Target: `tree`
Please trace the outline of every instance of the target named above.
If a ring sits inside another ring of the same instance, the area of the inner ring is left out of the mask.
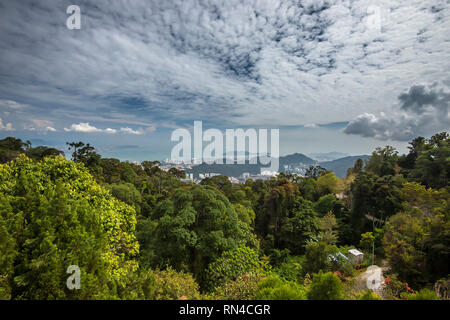
[[[387,259],[394,273],[398,274],[400,279],[416,286],[435,281],[448,275],[449,243],[450,231],[449,198],[448,189],[435,190],[427,189],[423,186],[409,183],[405,185],[402,192],[405,196],[404,210],[391,217],[386,225],[386,229],[383,239],[383,245]]]
[[[56,156],[60,155],[63,156],[64,152],[54,148],[43,146],[39,146],[34,148],[29,147],[27,151],[26,150],[26,155],[31,158],[37,160],[41,160],[45,157],[50,156]]]
[[[250,248],[243,246],[222,253],[221,257],[214,262],[210,263],[206,271],[206,278],[210,289],[219,286],[225,282],[233,281],[237,279],[238,277],[251,272],[261,274],[267,271],[267,263],[260,260],[257,252]]]
[[[149,298],[153,300],[174,300],[185,299],[194,300],[200,298],[199,286],[195,281],[191,274],[177,271],[170,267],[165,270],[161,270],[149,271],[149,276],[152,286],[150,291]]]
[[[312,166],[312,165],[306,170],[305,175],[305,177],[308,178],[316,179],[316,180],[323,174],[327,173],[328,171],[324,168],[320,166]]]
[[[238,222],[237,215],[228,199],[220,192],[210,187],[196,185],[189,189],[179,189],[169,198],[161,202],[155,209],[152,218],[158,220],[154,245],[158,262],[164,264],[168,263],[176,268],[182,269],[187,268],[198,279],[208,264],[218,258],[222,252],[236,248],[240,244],[245,243],[242,230]]]
[[[117,200],[93,181],[92,177],[83,166],[60,157],[48,157],[38,162],[22,156],[7,165],[0,165],[0,237],[1,241],[0,250],[1,272],[5,280],[2,286],[6,286],[11,298],[16,299],[65,299],[110,298],[114,296],[109,287],[125,286],[127,273],[136,271],[138,265],[132,258],[138,253],[138,245],[134,237],[135,213],[131,207]],[[66,288],[67,268],[72,264],[80,267],[83,290],[70,291]]]
[[[186,175],[184,171],[182,170],[180,170],[174,167],[173,167],[168,170],[168,173],[173,175],[180,179],[184,179]]]
[[[314,207],[318,214],[322,216],[330,212],[334,212],[336,207],[337,203],[335,196],[332,194],[328,194],[319,198],[319,200],[315,203]]]
[[[255,299],[260,300],[306,300],[306,293],[304,288],[300,285],[293,281],[289,281],[285,280],[274,274],[272,274],[265,278],[258,284],[258,288],[256,292]]]
[[[379,147],[373,152],[366,165],[366,170],[370,172],[379,176],[392,175],[396,174],[398,170],[397,168],[398,154],[397,150],[391,146],[387,146],[383,148]]]
[[[319,195],[333,194],[336,193],[339,180],[335,175],[333,172],[328,172],[326,173],[321,175],[317,180],[316,189]]]
[[[398,162],[399,166],[403,168],[403,172],[404,172],[406,176],[415,166],[417,158],[419,155],[424,149],[426,145],[426,140],[424,137],[418,136],[420,137],[415,138],[410,142],[408,147],[409,151],[408,155],[404,155],[399,158]]]
[[[337,247],[333,245],[330,245],[322,241],[317,242],[311,242],[306,245],[305,256],[305,261],[303,267],[304,273],[308,273],[312,274],[321,270],[325,271],[329,270],[331,266],[331,262],[329,256],[337,253],[338,251]]]
[[[393,215],[402,209],[402,195],[400,191],[401,186],[404,180],[401,176],[386,176],[380,177],[368,172],[362,171],[356,177],[351,186],[352,204],[352,208],[350,216],[350,222],[353,230],[352,243],[358,243],[361,233],[373,231],[373,223],[370,219],[376,219],[374,223],[378,226],[384,222],[388,217]]]
[[[304,246],[309,238],[317,233],[318,229],[318,221],[317,214],[314,210],[311,202],[298,197],[295,202],[287,217],[283,219],[279,235],[280,243],[279,248],[287,248],[291,252],[295,254],[304,253]]]
[[[135,208],[137,214],[140,214],[141,208],[142,199],[141,195],[134,185],[130,183],[120,183],[118,184],[114,184],[107,186],[113,196],[122,201]]]
[[[95,148],[88,143],[86,144],[80,141],[81,142],[65,142],[68,146],[69,150],[73,150],[72,157],[73,162],[79,162],[83,163],[87,167],[93,169],[97,168],[99,164],[101,156],[95,152]]]
[[[447,132],[442,132],[444,133],[437,134],[431,137],[426,145],[421,147],[416,160],[414,168],[410,172],[408,176],[410,180],[421,182],[428,187],[437,188],[441,188],[447,186],[450,178],[450,139]]]
[[[340,300],[344,299],[344,295],[343,286],[340,280],[337,276],[330,272],[326,273],[319,271],[319,273],[313,275],[310,289],[307,294],[308,300]]]
[[[320,231],[318,236],[321,240],[327,244],[332,245],[336,244],[338,237],[337,231],[335,230],[337,226],[337,222],[335,216],[331,213],[329,213],[323,217],[319,219],[319,223],[318,223]]]
[[[5,163],[13,160],[19,156],[20,154],[25,152],[25,148],[27,144],[22,142],[22,141],[23,140],[12,137],[7,137],[4,139],[0,140],[0,163]]]
[[[369,251],[372,247],[374,243],[375,239],[375,237],[372,232],[367,232],[363,234],[361,234],[360,246],[365,249]]]

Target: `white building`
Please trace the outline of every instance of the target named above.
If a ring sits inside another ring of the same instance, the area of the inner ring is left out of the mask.
[[[364,259],[364,255],[363,253],[356,249],[352,249],[348,250],[348,257],[350,261],[353,265],[362,263]]]

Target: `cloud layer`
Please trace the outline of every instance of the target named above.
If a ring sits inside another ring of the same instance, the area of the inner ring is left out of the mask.
[[[157,131],[192,125],[193,120],[202,120],[215,127],[300,127],[313,130],[316,134],[327,125],[351,121],[345,132],[367,137],[403,140],[415,133],[430,134],[447,123],[441,109],[444,97],[430,84],[441,83],[444,88],[450,86],[450,8],[448,0],[355,0],[193,0],[77,1],[82,13],[81,30],[67,30],[66,25],[66,8],[73,3],[66,0],[23,1],[0,1],[0,116],[3,120],[1,128],[7,127],[64,137],[80,132],[103,137],[105,143],[115,144],[119,135],[144,139]],[[300,138],[285,139],[294,145]],[[400,96],[406,87],[413,89]],[[426,86],[413,88],[417,82]]]
[[[107,129],[100,129],[87,123],[80,123],[76,124],[72,124],[69,128],[64,128],[64,131],[69,132],[93,133],[103,133],[114,134],[119,132],[128,134],[139,135],[144,133],[145,131],[141,129],[137,130],[134,130],[128,127],[123,127],[119,129],[105,128]]]
[[[392,113],[388,114],[382,113],[378,116],[370,113],[365,113],[360,115],[351,121],[343,131],[348,134],[353,134],[385,140],[407,141],[419,135],[426,135],[432,132],[436,132],[450,129],[450,116],[449,112],[450,104],[450,91],[446,91],[442,88],[439,88],[435,85],[428,87],[424,85],[414,85],[407,92],[402,94],[398,97],[399,105],[398,109]]]

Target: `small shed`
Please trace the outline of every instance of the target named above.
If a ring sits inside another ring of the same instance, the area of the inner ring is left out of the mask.
[[[351,249],[349,250],[348,251],[348,257],[350,261],[353,265],[360,264],[362,263],[364,258],[364,254],[358,250],[356,249]]]

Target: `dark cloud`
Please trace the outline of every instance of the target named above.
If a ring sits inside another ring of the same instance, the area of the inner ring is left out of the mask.
[[[354,119],[345,127],[344,132],[350,134],[360,135],[364,137],[371,137],[383,140],[389,140],[406,141],[418,135],[429,135],[441,130],[448,130],[450,127],[449,106],[450,102],[450,94],[445,92],[444,89],[437,89],[437,84],[430,87],[423,85],[414,85],[407,92],[399,96],[400,110],[388,115],[382,113],[378,116],[369,113],[365,113],[360,115]]]
[[[399,100],[401,103],[401,109],[406,111],[410,111],[414,112],[418,114],[422,114],[426,111],[427,107],[435,108],[440,110],[445,113],[447,113],[449,108],[450,102],[450,94],[446,93],[442,90],[438,90],[433,88],[429,88],[423,85],[413,85],[406,94],[405,92],[399,96]]]

